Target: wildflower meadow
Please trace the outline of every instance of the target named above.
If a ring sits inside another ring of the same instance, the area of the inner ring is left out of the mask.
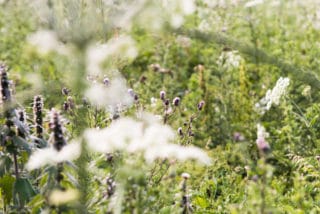
[[[0,0],[0,76],[1,80],[0,123],[0,213],[65,214],[99,213],[106,214],[208,214],[223,213],[239,214],[320,213],[320,54],[320,1],[316,0],[31,0]]]

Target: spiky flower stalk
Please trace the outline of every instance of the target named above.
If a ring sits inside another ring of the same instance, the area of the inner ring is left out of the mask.
[[[23,138],[27,137],[26,136],[27,131],[28,131],[26,123],[26,114],[24,110],[23,109],[20,109],[16,110],[16,115],[18,119],[18,120],[20,123],[21,124],[17,125],[17,135]]]
[[[35,125],[35,129],[37,138],[43,139],[43,120],[42,116],[43,112],[43,100],[41,96],[39,95],[38,95],[34,97],[33,108],[34,119]]]
[[[50,113],[50,128],[52,132],[53,138],[53,144],[54,148],[58,151],[61,151],[64,146],[66,145],[66,141],[63,135],[62,125],[60,120],[60,116],[58,112],[54,109],[52,109]],[[56,180],[59,188],[61,188],[60,185],[61,182],[63,178],[62,172],[63,170],[63,163],[58,163],[57,168]]]
[[[56,150],[59,151],[66,145],[66,141],[63,135],[62,124],[61,126],[60,116],[58,112],[54,109],[52,109],[50,113],[51,113],[50,128],[52,132],[53,136],[53,145]]]
[[[1,84],[1,89],[2,101],[5,103],[7,103],[11,101],[11,92],[9,86],[10,86],[10,82],[9,82],[7,73],[7,69],[6,65],[2,64],[0,66]]]

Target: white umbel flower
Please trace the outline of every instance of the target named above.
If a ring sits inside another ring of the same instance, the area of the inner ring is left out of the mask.
[[[119,105],[123,107],[128,106],[130,106],[133,102],[133,98],[128,92],[128,90],[125,79],[119,75],[119,76],[111,80],[109,84],[106,88],[106,86],[102,84],[94,84],[92,85],[86,90],[85,95],[91,103],[99,107],[104,108],[108,108],[112,113]]]
[[[265,127],[260,124],[257,124],[257,138],[262,138],[264,139],[269,137],[269,133],[267,131],[266,133]]]
[[[263,0],[253,0],[246,2],[247,3],[243,6],[246,8],[249,8],[254,7],[263,3],[265,1]]]
[[[87,55],[87,70],[88,74],[93,75],[100,75],[103,71],[102,67],[102,63],[109,58],[112,57],[113,60],[121,58],[127,60],[134,59],[138,55],[138,51],[136,47],[135,41],[129,36],[125,35],[121,35],[117,37],[110,39],[107,43],[103,44],[98,44],[92,45],[88,48]]]
[[[61,151],[58,151],[52,147],[41,149],[36,150],[31,156],[28,161],[26,167],[28,170],[32,170],[40,168],[46,165],[52,165],[63,162],[67,161],[71,161],[76,159],[80,156],[81,152],[81,147],[80,143],[74,142],[63,147]]]
[[[271,108],[272,104],[279,105],[282,96],[283,97],[286,93],[286,91],[290,83],[290,79],[286,77],[287,78],[280,77],[277,82],[275,86],[272,90],[269,89],[266,94],[265,97],[260,100],[255,106],[258,112],[259,112],[262,114],[263,114]]]
[[[180,161],[195,160],[204,164],[210,164],[210,159],[206,153],[200,149],[192,146],[187,147],[178,145],[172,143],[175,137],[175,133],[170,126],[164,125],[157,122],[157,120],[137,121],[130,118],[120,118],[108,127],[102,130],[90,129],[85,132],[85,136],[87,140],[90,149],[97,152],[108,153],[118,150],[124,151],[130,153],[142,153],[147,163],[151,163],[157,159],[162,158],[176,159]]]
[[[52,51],[61,54],[68,54],[68,51],[66,47],[60,42],[59,41],[57,36],[55,32],[54,31],[46,30],[40,30],[28,36],[27,40],[29,44],[36,47],[38,52],[42,54],[47,54]]]
[[[223,51],[219,57],[217,63],[219,66],[227,69],[238,68],[240,65],[242,58],[239,54],[238,51]]]

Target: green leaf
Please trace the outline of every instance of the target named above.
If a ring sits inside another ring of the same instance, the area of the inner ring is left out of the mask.
[[[13,195],[13,188],[15,180],[16,179],[12,176],[7,174],[0,178],[0,183],[1,195],[3,195],[5,204],[9,204],[11,202]]]
[[[194,204],[200,206],[202,208],[207,208],[210,204],[207,199],[199,196],[198,196],[193,200],[194,202]]]
[[[12,164],[12,160],[11,162],[10,156],[9,158],[7,155],[4,155],[0,156],[0,176],[3,176],[5,174],[9,171]]]
[[[20,203],[20,205],[30,201],[31,198],[36,195],[36,193],[32,186],[27,178],[21,178],[17,179],[14,185],[14,194],[16,201],[16,202]]]
[[[45,201],[44,200],[43,196],[40,194],[39,194],[34,197],[32,199],[28,204],[28,206],[32,208],[32,213],[40,213],[42,205],[43,205]]]
[[[30,144],[26,143],[28,142],[26,141],[22,138],[18,136],[13,136],[12,139],[13,142],[16,146],[21,148],[25,150],[29,153],[31,153],[31,149]]]

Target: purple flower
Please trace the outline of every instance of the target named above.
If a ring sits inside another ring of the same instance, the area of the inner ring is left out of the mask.
[[[163,100],[165,99],[166,92],[164,91],[160,91],[160,99]]]
[[[236,142],[243,141],[245,139],[243,135],[239,132],[234,132],[233,137],[234,141],[238,141]]]
[[[257,146],[260,152],[264,153],[265,154],[269,153],[271,149],[269,144],[268,143],[264,138],[260,137],[256,140],[256,142]]]
[[[103,84],[107,86],[108,86],[110,82],[109,78],[104,78],[103,80]]]
[[[173,100],[173,105],[175,106],[179,106],[180,102],[180,98],[179,97],[175,97]]]
[[[131,89],[128,89],[129,96],[130,94],[133,98],[135,94],[133,90],[134,89],[129,88]]]
[[[165,105],[168,106],[170,102],[169,99],[166,99],[164,102]]]
[[[203,100],[199,102],[197,106],[197,107],[200,112],[203,108],[205,104],[205,100],[204,102]]]

